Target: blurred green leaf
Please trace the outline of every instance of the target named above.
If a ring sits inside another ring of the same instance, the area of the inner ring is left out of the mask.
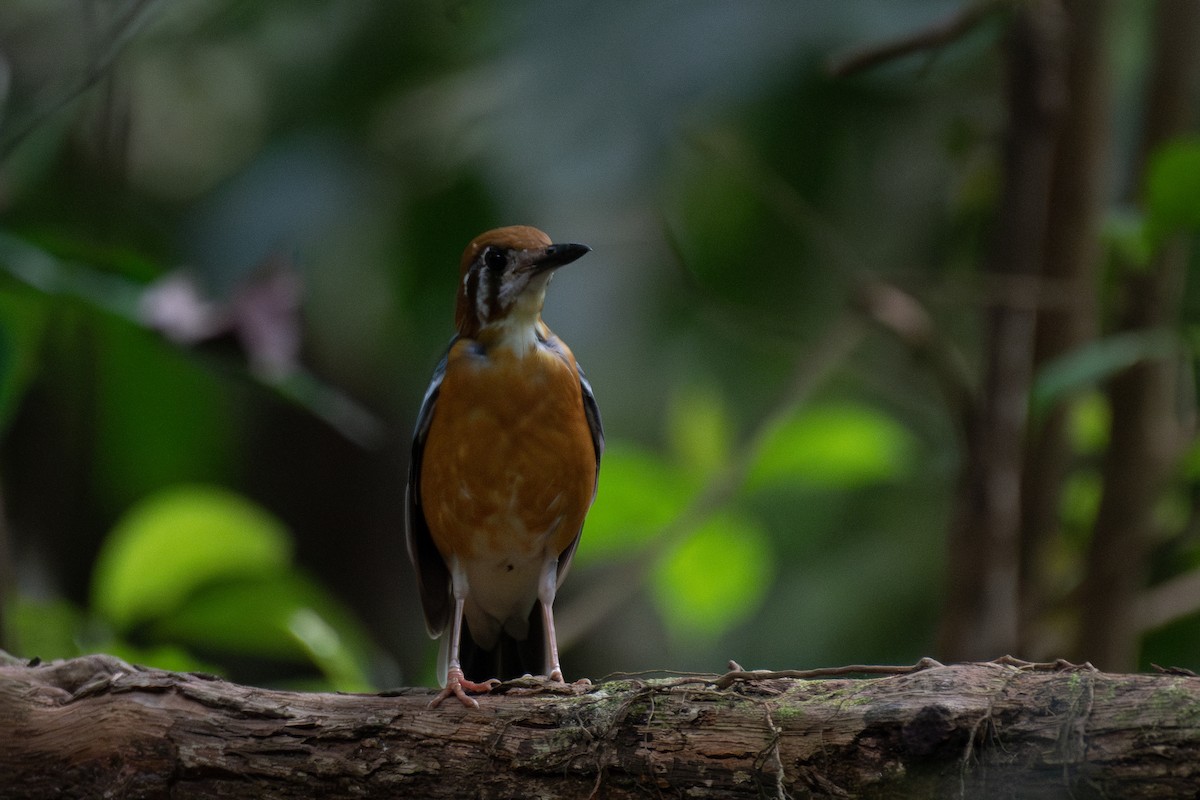
[[[106,627],[88,619],[84,612],[65,600],[39,602],[18,595],[12,606],[9,621],[13,629],[12,636],[14,651],[27,658],[36,657],[46,661],[76,657],[84,654],[103,652],[131,663],[177,672],[219,672],[218,668],[197,659],[181,647],[170,645],[139,647],[109,635]]]
[[[154,491],[187,482],[220,482],[233,466],[233,449],[239,433],[236,396],[230,391],[230,383],[195,359],[176,351],[140,329],[118,320],[96,318],[93,323],[96,372],[98,380],[95,459],[99,492],[113,509],[124,509]]]
[[[288,620],[288,630],[302,646],[312,662],[317,666],[336,691],[349,692],[368,692],[374,689],[367,676],[365,655],[356,653],[347,643],[344,636],[323,616],[311,608],[298,608]]]
[[[1146,235],[1151,246],[1156,247],[1167,237],[1179,231],[1200,229],[1200,138],[1190,137],[1165,143],[1152,154],[1147,170],[1145,194],[1146,216]]]
[[[748,485],[754,489],[777,482],[801,480],[815,485],[848,488],[896,479],[908,471],[914,447],[913,436],[890,416],[869,407],[854,404],[807,407],[774,430],[763,445],[749,476]]]
[[[1189,448],[1181,463],[1182,471],[1183,476],[1192,482],[1200,482],[1200,442],[1194,442]]]
[[[174,613],[162,619],[151,628],[150,634],[155,640],[176,642],[200,651],[314,664],[338,691],[367,691],[371,686],[366,674],[369,659],[367,637],[354,620],[323,588],[303,575],[287,573],[216,582],[199,589]]]
[[[1106,397],[1098,391],[1093,391],[1084,395],[1072,405],[1069,423],[1070,440],[1075,450],[1087,454],[1099,454],[1108,443],[1111,420],[1111,411]]]
[[[1107,252],[1111,254],[1118,267],[1140,271],[1147,267],[1153,254],[1154,244],[1148,239],[1146,218],[1143,214],[1122,209],[1110,213],[1105,221],[1102,237],[1105,243]]]
[[[1176,619],[1157,629],[1146,632],[1139,659],[1139,671],[1152,672],[1154,664],[1179,665],[1194,665],[1200,662],[1200,614],[1190,614]]]
[[[38,244],[0,229],[0,269],[31,287],[47,295],[59,295],[76,297],[98,309],[102,309],[132,321],[136,321],[140,285],[123,277],[99,269],[92,263],[81,263],[61,258]],[[87,248],[88,255],[94,257],[101,255],[93,248]],[[81,245],[73,244],[78,252],[84,252]]]
[[[690,386],[677,392],[673,398],[668,415],[668,432],[672,449],[680,465],[689,472],[704,476],[721,467],[729,458],[732,438],[731,423],[720,393],[714,386]]]
[[[221,675],[222,671],[220,667],[197,658],[182,647],[171,645],[161,645],[149,647],[139,647],[120,641],[111,641],[98,644],[95,651],[113,655],[129,663],[175,672],[198,672]]]
[[[1051,361],[1042,367],[1035,379],[1032,391],[1032,403],[1035,414],[1045,413],[1053,404],[1072,392],[1098,384],[1120,371],[1145,360],[1169,357],[1179,352],[1181,345],[1179,339],[1173,332],[1165,330],[1151,330],[1116,334],[1092,341]]]
[[[0,292],[0,431],[5,428],[21,397],[25,387],[34,375],[38,365],[38,348],[45,323],[43,304],[26,292],[18,293]]]
[[[31,600],[18,595],[8,611],[7,622],[12,628],[11,637],[15,654],[28,658],[36,657],[46,661],[77,656],[81,654],[80,641],[83,635],[85,625],[84,614],[72,604],[64,600],[41,602]]]
[[[1173,532],[1187,530],[1192,516],[1193,509],[1192,498],[1190,493],[1176,489],[1172,491],[1166,491],[1158,498],[1153,507],[1153,517],[1155,524],[1155,530],[1162,532],[1161,537],[1165,539]]]
[[[575,558],[582,562],[605,559],[637,550],[656,535],[683,510],[694,494],[697,486],[680,467],[673,466],[649,451],[627,442],[615,441],[609,443],[601,470],[599,492],[585,523],[583,542]]]
[[[1089,532],[1094,523],[1099,509],[1102,492],[1102,480],[1098,472],[1092,468],[1071,473],[1065,481],[1060,502],[1060,513],[1063,520],[1068,526],[1069,531]]]
[[[93,607],[120,631],[175,611],[196,588],[215,580],[277,574],[289,568],[291,545],[287,531],[275,518],[249,500],[226,490],[205,486],[185,486],[165,490],[144,499],[120,519],[101,548],[93,576]]]
[[[774,576],[774,560],[769,541],[763,530],[751,520],[731,514],[719,514],[664,556],[654,575],[653,590],[657,605],[670,630],[685,641],[700,642],[712,641],[749,616],[758,608]]]

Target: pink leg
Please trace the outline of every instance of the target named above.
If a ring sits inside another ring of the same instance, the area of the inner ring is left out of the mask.
[[[564,678],[560,666],[552,606],[556,595],[557,585],[557,558],[550,558],[543,565],[538,588],[538,596],[542,611],[545,636],[545,647],[544,664],[547,676],[552,681],[563,682]]]
[[[551,603],[542,602],[542,610],[545,633],[545,664],[548,670],[548,676],[550,680],[560,682],[565,681],[560,667],[552,607]]]
[[[560,666],[553,614],[553,602],[556,594],[557,570],[557,560],[549,560],[543,570],[539,591],[539,601],[541,605],[545,635],[545,666],[548,680],[564,684],[565,680]],[[591,682],[585,677],[574,682],[574,685],[590,686]]]
[[[452,624],[446,685],[430,704],[430,708],[436,707],[445,699],[453,695],[459,699],[466,707],[479,708],[478,701],[466,694],[467,691],[486,693],[501,682],[493,679],[480,683],[467,680],[462,671],[459,658],[459,650],[464,601],[462,597],[456,597],[454,615]]]

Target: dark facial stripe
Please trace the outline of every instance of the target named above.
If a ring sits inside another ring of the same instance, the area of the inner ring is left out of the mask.
[[[499,297],[502,275],[478,262],[470,268],[467,274],[464,287],[469,307],[481,323],[486,323],[498,315],[499,310]]]
[[[471,314],[476,315],[478,290],[479,286],[479,270],[477,266],[473,266],[467,273],[464,282],[464,290],[467,304]]]

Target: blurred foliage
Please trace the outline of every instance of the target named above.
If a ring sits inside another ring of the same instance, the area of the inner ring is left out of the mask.
[[[1181,343],[1178,333],[1170,330],[1153,330],[1113,334],[1088,343],[1048,363],[1040,370],[1033,388],[1031,400],[1034,412],[1043,412],[1061,402],[1065,397],[1089,388],[1094,389],[1119,372],[1147,359],[1169,357],[1179,354]]]
[[[175,611],[196,588],[216,579],[227,579],[279,572],[287,567],[292,556],[286,533],[277,522],[240,498],[211,490],[181,488],[147,497],[120,519],[98,553],[92,584],[92,605],[122,631]]]
[[[22,599],[13,615],[15,649],[47,659],[67,657],[98,649],[166,669],[221,671],[212,665],[230,657],[251,657],[315,667],[329,687],[342,691],[369,691],[372,653],[366,633],[327,591],[293,567],[290,533],[267,512],[237,495],[213,487],[180,485],[151,495],[133,506],[118,522],[103,543],[92,576],[92,599],[86,614],[63,600],[44,604]]]
[[[899,479],[910,467],[916,452],[912,435],[893,419],[872,409],[852,403],[809,407],[785,421],[774,430],[762,447],[750,476],[751,486],[801,482],[836,490],[851,489]]]
[[[654,575],[654,595],[671,637],[690,643],[710,644],[735,625],[750,617],[760,606],[774,577],[773,560],[769,540],[764,530],[746,518],[730,514],[714,516],[665,555]]]
[[[35,373],[37,346],[44,323],[44,311],[39,300],[32,298],[21,298],[15,295],[0,295],[0,318],[4,323],[0,328],[0,425],[6,425],[16,409],[24,389]]]
[[[1145,184],[1146,208],[1145,234],[1148,247],[1152,249],[1161,246],[1165,238],[1183,231],[1200,231],[1200,138],[1190,137],[1165,144],[1155,151],[1148,166]]]
[[[996,195],[1003,116],[995,22],[938,52],[839,81],[823,68],[829,52],[926,24],[957,4],[932,0],[820,3],[482,2],[7,1],[0,17],[0,144],[0,471],[13,566],[2,643],[22,655],[50,658],[99,649],[165,667],[219,671],[239,679],[357,689],[431,680],[432,660],[403,546],[403,488],[411,421],[450,328],[460,248],[488,226],[526,222],[595,249],[551,287],[545,316],[587,368],[604,414],[609,445],[575,565],[559,596],[570,675],[651,668],[720,670],[731,656],[750,667],[911,660],[931,652],[961,440],[936,385],[894,340],[871,335],[846,346],[806,392],[790,389],[796,369],[846,335],[837,324],[859,279],[880,274],[922,296],[938,329],[975,373],[983,294],[974,281]],[[1194,347],[1178,330],[1104,339],[1049,366],[1036,382],[1035,406],[1082,394],[1072,420],[1080,451],[1060,512],[1069,541],[1052,558],[1064,595],[1073,587],[1098,497],[1097,468],[1107,410],[1095,387],[1132,360]],[[1116,208],[1106,235],[1114,269],[1137,269],[1160,242],[1200,221],[1195,142],[1178,142],[1150,163],[1144,215]],[[1130,9],[1116,36],[1119,124],[1130,127],[1145,59],[1145,10]],[[1158,575],[1179,574],[1200,553],[1195,538],[1162,551]],[[297,309],[267,275],[282,264],[303,282]],[[600,594],[606,613],[570,631],[569,619]],[[1200,652],[1175,637],[1173,663],[1198,663]],[[1196,479],[1183,474],[1171,489],[1191,508]],[[1126,144],[1113,153],[1114,172],[1125,175],[1134,161]]]

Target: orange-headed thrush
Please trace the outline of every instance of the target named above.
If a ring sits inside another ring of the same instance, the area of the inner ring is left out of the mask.
[[[601,420],[592,389],[567,345],[552,333],[541,318],[546,288],[555,270],[583,256],[591,248],[578,244],[555,244],[537,228],[515,226],[491,230],[475,238],[463,252],[455,318],[457,332],[436,370],[420,410],[415,431],[407,490],[407,542],[430,635],[442,638],[438,677],[445,683],[433,706],[452,694],[471,707],[478,703],[466,693],[490,690],[497,681],[535,672],[562,682],[553,617],[554,596],[568,570],[595,492],[603,442]]]

